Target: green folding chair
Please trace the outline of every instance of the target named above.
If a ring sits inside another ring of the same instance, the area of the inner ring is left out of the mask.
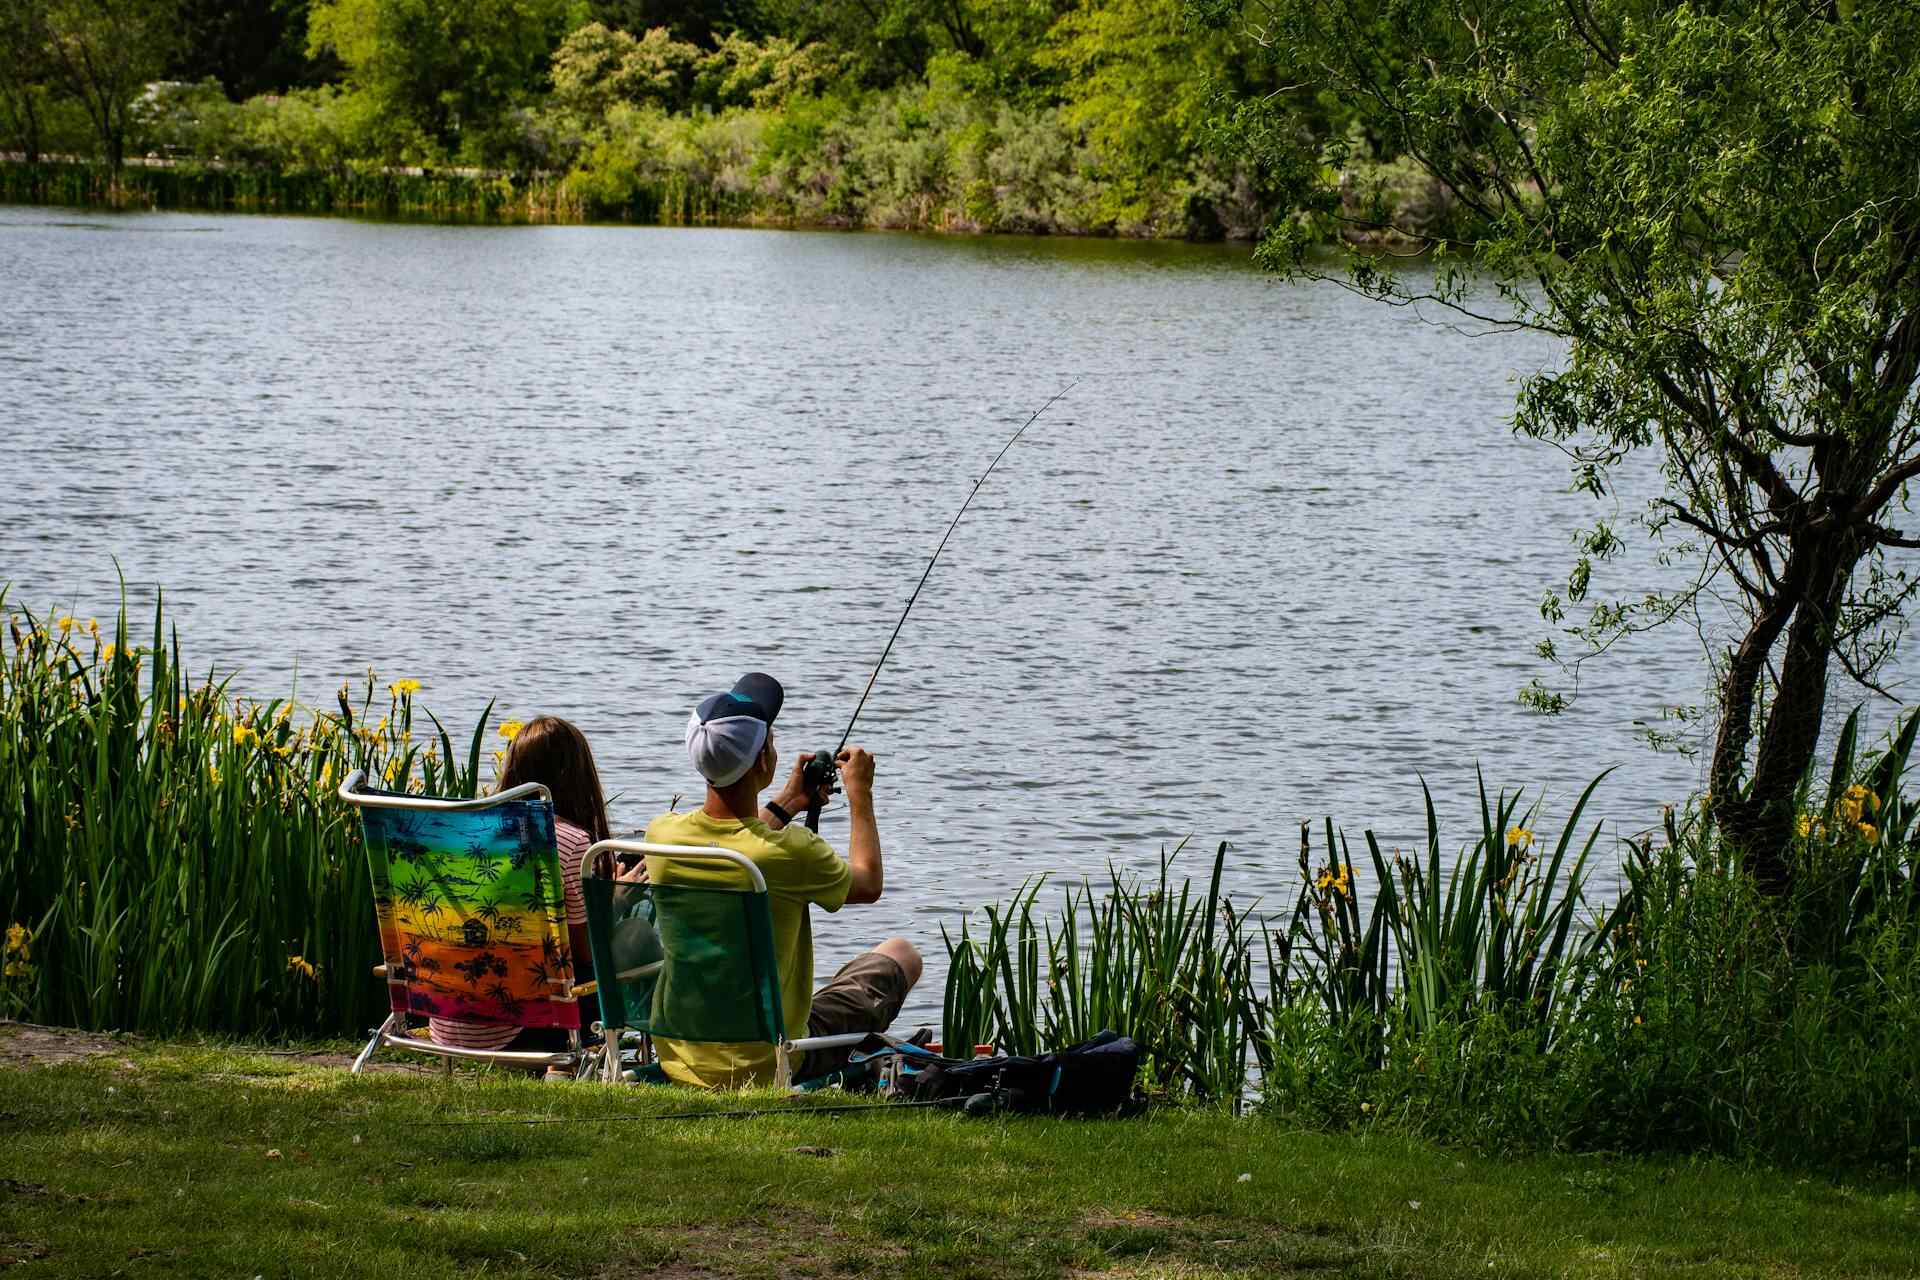
[[[592,1057],[581,1046],[592,983],[575,986],[555,836],[553,800],[545,787],[533,782],[487,797],[453,800],[365,788],[366,774],[356,770],[340,786],[338,796],[361,814],[383,959],[373,972],[387,983],[391,1012],[357,1057],[351,1070],[357,1074],[383,1045],[439,1056],[450,1073],[455,1059],[563,1069],[585,1075]],[[455,1048],[407,1034],[410,1015],[559,1029],[566,1031],[568,1048],[551,1052]]]
[[[793,1082],[792,1067],[796,1053],[856,1046],[869,1037],[861,1033],[791,1039],[785,1029],[768,888],[759,868],[745,855],[724,848],[669,845],[617,838],[593,844],[582,864],[582,887],[605,1037],[600,1067],[609,1083],[622,1079],[622,1040],[636,1046],[638,1079],[665,1082],[651,1046],[655,1036],[683,1042],[771,1044],[776,1052],[776,1088],[806,1088],[817,1081]],[[615,880],[621,854],[731,865],[741,873],[736,886],[628,885]]]

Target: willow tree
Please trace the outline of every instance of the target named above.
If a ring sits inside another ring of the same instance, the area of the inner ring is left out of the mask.
[[[1260,251],[1268,265],[1295,274],[1325,269],[1309,249],[1335,231],[1349,246],[1344,278],[1384,302],[1432,301],[1492,323],[1534,329],[1563,339],[1567,358],[1521,385],[1515,427],[1570,454],[1578,488],[1609,497],[1617,467],[1632,455],[1656,451],[1667,483],[1636,520],[1692,571],[1685,589],[1616,600],[1588,596],[1593,562],[1621,549],[1620,533],[1604,519],[1589,530],[1567,586],[1548,594],[1543,613],[1585,612],[1570,629],[1590,654],[1628,633],[1683,617],[1735,619],[1716,653],[1717,713],[1708,778],[1708,809],[1765,886],[1786,888],[1796,788],[1813,760],[1835,668],[1870,688],[1900,637],[1915,581],[1888,552],[1920,544],[1908,519],[1908,484],[1920,471],[1915,375],[1920,369],[1920,4],[1895,0],[1680,4],[1648,0],[1196,0],[1203,15],[1241,25],[1270,53],[1275,88],[1240,105],[1222,132],[1287,195],[1292,214],[1273,225]],[[1455,213],[1452,245],[1339,191],[1349,141],[1304,143],[1300,122],[1335,98],[1360,137],[1417,165]],[[1395,272],[1394,252],[1431,249],[1438,271]],[[1532,700],[1551,707],[1558,695],[1536,687]]]

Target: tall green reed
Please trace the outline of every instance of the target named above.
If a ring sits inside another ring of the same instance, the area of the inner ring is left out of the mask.
[[[957,940],[942,927],[950,964],[942,1031],[955,1050],[988,1041],[1011,1053],[1030,1054],[1088,1039],[1102,1029],[1118,1029],[1140,1042],[1147,1085],[1159,1093],[1236,1103],[1246,1095],[1248,1055],[1255,1051],[1263,1019],[1253,956],[1261,930],[1221,892],[1227,844],[1219,845],[1203,895],[1185,877],[1176,884],[1171,873],[1179,848],[1162,855],[1157,881],[1145,884],[1110,867],[1106,883],[1098,888],[1088,879],[1064,886],[1058,914],[1036,919],[1035,908],[1045,877],[1023,886],[1005,906],[989,905],[981,937],[965,921]]]
[[[0,658],[0,920],[11,928],[3,1003],[16,1017],[93,1028],[283,1034],[354,1034],[378,1017],[385,994],[369,975],[379,949],[357,816],[333,792],[355,767],[395,789],[471,796],[477,785],[483,721],[460,758],[444,728],[416,742],[412,681],[396,682],[379,697],[371,674],[356,695],[343,687],[332,712],[306,711],[287,698],[257,703],[233,696],[225,679],[192,677],[157,600],[145,644],[136,642],[123,607],[109,628],[67,617],[40,618],[9,605],[0,589],[7,627]]]
[[[988,906],[980,935],[965,922],[957,939],[943,931],[950,961],[943,1023],[947,1042],[960,1047],[986,1039],[1013,1053],[1031,1053],[1082,1039],[1107,1026],[1141,1042],[1148,1085],[1161,1093],[1209,1101],[1243,1101],[1253,1089],[1295,1088],[1304,1064],[1317,1057],[1343,1072],[1381,1069],[1397,1032],[1425,1033],[1470,1021],[1491,1009],[1547,1044],[1560,1006],[1585,970],[1595,931],[1577,928],[1585,877],[1600,831],[1575,842],[1597,779],[1580,796],[1551,852],[1536,852],[1537,805],[1523,810],[1519,791],[1490,800],[1481,784],[1481,833],[1443,875],[1439,823],[1428,795],[1425,859],[1384,854],[1371,830],[1363,836],[1375,879],[1371,905],[1346,836],[1327,819],[1317,868],[1310,824],[1301,828],[1300,887],[1290,917],[1271,921],[1237,909],[1221,888],[1228,845],[1219,846],[1204,893],[1172,875],[1173,854],[1163,856],[1157,883],[1145,884],[1112,871],[1099,892],[1088,880],[1066,887],[1056,914],[1035,917],[1042,881],[1029,882],[1005,905]]]

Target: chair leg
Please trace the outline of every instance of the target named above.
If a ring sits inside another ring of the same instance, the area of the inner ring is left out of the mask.
[[[384,1022],[373,1033],[371,1038],[355,1060],[351,1069],[351,1074],[360,1074],[375,1052],[382,1043],[387,1032],[393,1027],[397,1014],[390,1013]]]
[[[790,1052],[788,1044],[784,1040],[776,1046],[776,1063],[774,1085],[776,1089],[784,1091],[791,1087],[791,1071]]]

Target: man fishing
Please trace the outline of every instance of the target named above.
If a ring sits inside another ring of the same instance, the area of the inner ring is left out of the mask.
[[[752,858],[767,882],[785,1025],[813,1036],[883,1031],[893,1022],[923,968],[914,945],[896,936],[854,959],[815,993],[810,905],[836,913],[842,905],[879,901],[884,887],[882,856],[872,794],[874,759],[863,747],[843,745],[834,758],[852,827],[844,860],[820,835],[794,820],[794,813],[824,801],[828,785],[808,785],[804,754],[778,796],[762,806],[760,796],[776,777],[778,758],[772,729],[785,697],[781,685],[771,675],[750,672],[727,691],[702,699],[688,720],[685,745],[707,785],[704,804],[696,810],[663,814],[646,829],[647,842],[720,846]],[[675,1081],[714,1088],[772,1083],[776,1053],[770,1044],[685,1042],[657,1039],[660,1066]],[[655,885],[728,883],[724,870],[649,856],[648,875]],[[793,1067],[795,1079],[822,1074],[843,1065],[849,1050],[809,1053]]]

